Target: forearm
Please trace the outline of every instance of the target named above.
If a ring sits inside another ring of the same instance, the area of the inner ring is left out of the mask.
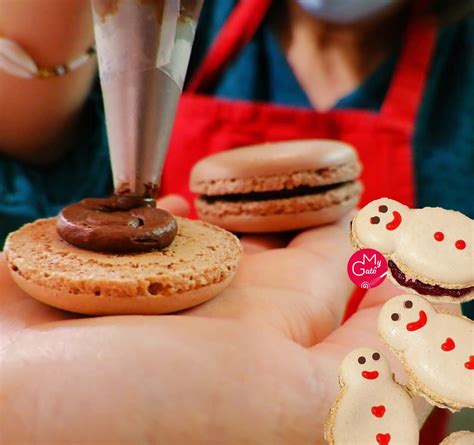
[[[19,79],[0,70],[0,109],[4,110],[0,120],[0,152],[26,160],[44,162],[59,156],[60,151],[68,137],[68,131],[72,130],[76,118],[89,92],[96,68],[94,61],[89,61],[85,65],[63,77],[44,80]],[[93,43],[93,29],[89,0],[0,0],[0,36],[13,40],[23,47],[33,58],[39,67],[49,67],[66,63],[83,53]]]

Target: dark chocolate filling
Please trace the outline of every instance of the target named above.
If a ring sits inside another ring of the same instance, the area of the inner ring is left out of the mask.
[[[212,204],[218,201],[232,202],[253,201],[262,201],[280,199],[285,199],[318,194],[322,194],[346,185],[351,183],[354,181],[348,181],[346,182],[320,186],[301,186],[290,189],[286,189],[278,191],[258,192],[254,192],[238,194],[216,195],[217,196],[203,195],[200,198],[209,204]]]
[[[167,247],[174,239],[177,233],[177,222],[171,214],[164,210],[156,208],[154,199],[131,195],[123,196],[115,195],[109,198],[99,199],[90,198],[64,208],[60,213],[57,222],[57,231],[61,238],[74,246],[93,251],[117,253],[146,252]]]
[[[411,288],[421,295],[438,296],[448,296],[454,298],[460,298],[474,291],[474,286],[458,289],[450,289],[444,288],[438,285],[431,285],[423,282],[417,279],[414,280],[406,277],[406,276],[391,259],[388,263],[391,273],[394,278],[401,286]]]

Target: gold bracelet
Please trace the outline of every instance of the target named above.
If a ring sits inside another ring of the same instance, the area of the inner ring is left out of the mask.
[[[0,70],[1,70],[13,76],[25,79],[49,79],[55,77],[60,77],[66,75],[70,72],[77,69],[85,63],[96,54],[95,46],[91,46],[82,54],[66,64],[49,67],[38,67],[31,56],[17,43],[7,38],[0,37]]]

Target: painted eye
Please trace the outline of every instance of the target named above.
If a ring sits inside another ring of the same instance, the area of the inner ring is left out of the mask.
[[[388,211],[388,207],[385,205],[381,205],[381,207],[380,205],[378,209],[379,211],[379,212],[383,213],[387,213]]]
[[[464,250],[466,247],[466,242],[463,240],[457,240],[455,244],[455,247],[459,250]]]
[[[372,356],[373,360],[378,361],[380,358],[380,354],[376,352],[376,354],[375,352]]]
[[[380,222],[380,218],[376,216],[374,218],[373,216],[370,220],[370,223],[373,224],[379,224]]]
[[[361,364],[365,364],[366,362],[366,361],[365,357],[362,356],[358,358],[358,363]]]
[[[409,300],[408,300],[404,302],[404,307],[408,309],[411,309],[413,306],[413,302]]]
[[[400,319],[400,315],[396,313],[394,313],[391,315],[391,319],[394,321],[398,321]]]
[[[438,232],[434,233],[434,239],[439,242],[440,242],[444,240],[444,236],[443,232]]]

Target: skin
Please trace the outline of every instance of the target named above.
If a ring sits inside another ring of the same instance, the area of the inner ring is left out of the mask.
[[[345,265],[350,253],[346,220],[339,224],[301,233],[289,241],[281,238],[244,238],[245,254],[237,275],[231,286],[213,301],[177,315],[140,317],[132,316],[87,318],[74,316],[38,303],[19,290],[11,280],[4,261],[0,261],[0,398],[0,443],[47,444],[134,444],[138,443],[203,444],[323,444],[323,423],[337,393],[337,369],[343,357],[354,348],[365,345],[379,349],[390,358],[401,379],[400,366],[376,337],[376,318],[380,304],[397,292],[388,284],[369,293],[361,310],[346,323],[340,327],[343,308],[352,289],[346,278]],[[171,197],[159,205],[181,214],[187,209],[181,200]],[[416,403],[421,422],[430,409],[418,399]]]

